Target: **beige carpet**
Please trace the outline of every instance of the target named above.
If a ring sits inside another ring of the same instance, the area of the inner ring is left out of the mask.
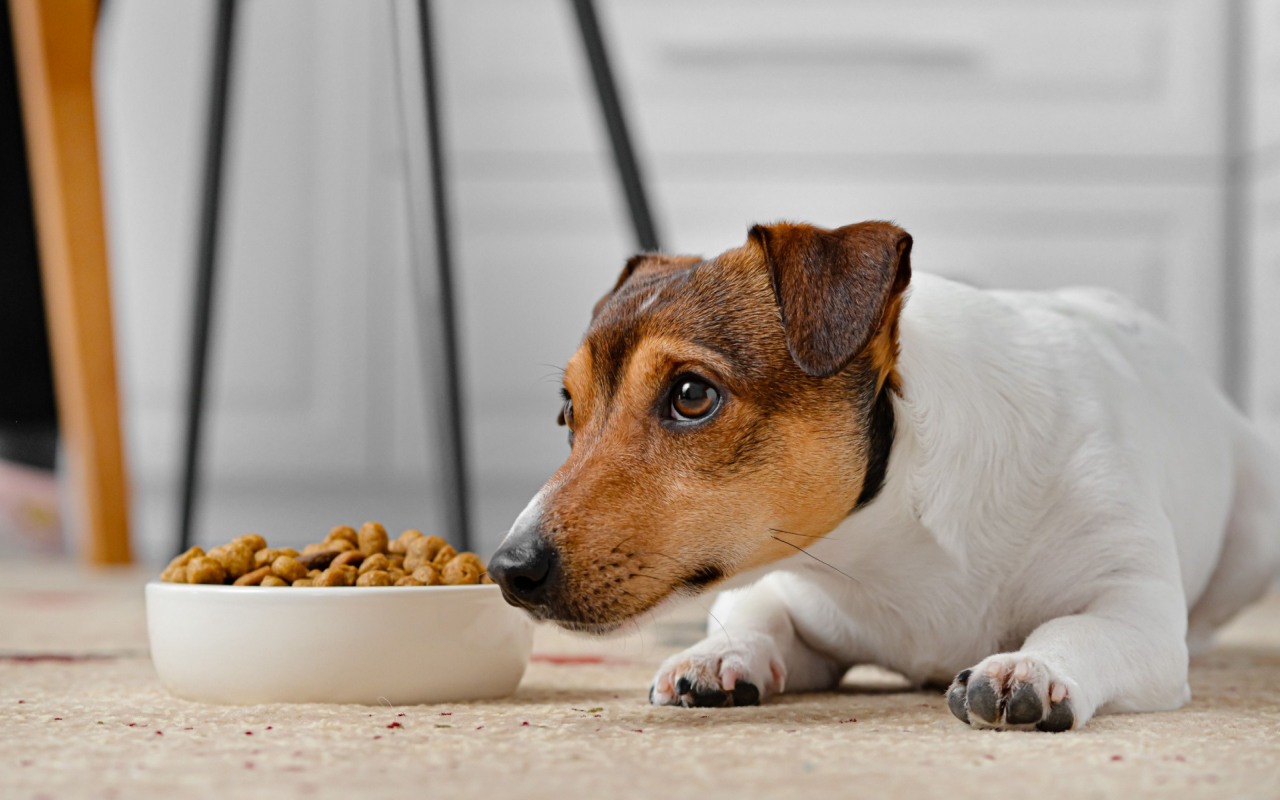
[[[0,798],[385,797],[885,797],[1280,797],[1280,596],[1274,596],[1231,626],[1217,651],[1192,666],[1193,704],[1176,713],[1097,717],[1085,731],[1061,735],[979,732],[954,720],[940,695],[900,690],[892,677],[870,670],[854,671],[841,692],[783,698],[764,707],[708,711],[649,707],[645,701],[649,675],[661,657],[698,637],[701,625],[696,606],[626,639],[591,640],[540,630],[531,666],[517,695],[501,702],[396,708],[316,705],[217,707],[171,699],[159,685],[147,657],[140,573],[80,574],[61,567],[0,564]]]

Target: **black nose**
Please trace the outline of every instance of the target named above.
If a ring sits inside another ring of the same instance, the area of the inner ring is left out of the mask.
[[[554,582],[557,572],[556,550],[539,535],[530,533],[508,541],[494,554],[489,563],[488,570],[490,576],[500,587],[508,601],[514,605],[530,607],[542,604]]]

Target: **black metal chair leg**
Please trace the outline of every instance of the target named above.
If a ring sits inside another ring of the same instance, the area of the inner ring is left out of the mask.
[[[220,203],[230,88],[230,77],[236,0],[219,0],[217,5],[204,160],[204,177],[197,256],[196,278],[191,335],[191,356],[189,364],[179,523],[179,553],[191,546],[200,478],[200,449],[217,255]]]
[[[595,85],[602,113],[605,119],[620,180],[625,193],[639,247],[645,251],[657,251],[661,249],[658,236],[647,199],[639,166],[633,150],[626,122],[592,0],[572,0]]]
[[[471,548],[468,469],[465,446],[465,421],[461,399],[461,371],[459,359],[459,342],[453,278],[446,179],[444,168],[438,77],[434,54],[429,0],[418,0],[418,18],[425,94],[428,155],[431,178],[431,195],[439,300],[442,362],[444,385],[439,393],[444,406],[442,410],[446,424],[442,428],[444,456],[441,460],[443,482],[446,489],[446,522],[450,536],[465,550]]]

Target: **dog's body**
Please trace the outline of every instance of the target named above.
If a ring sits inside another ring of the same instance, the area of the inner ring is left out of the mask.
[[[661,665],[650,696],[654,703],[701,705],[753,702],[777,692],[831,688],[851,665],[877,663],[920,683],[953,683],[948,698],[953,713],[974,725],[1061,730],[1082,725],[1097,711],[1174,709],[1187,701],[1187,646],[1206,643],[1215,628],[1265,591],[1280,567],[1280,469],[1275,458],[1162,324],[1116,295],[1087,289],[1046,293],[982,291],[935,277],[910,275],[910,238],[892,226],[824,231],[777,225],[715,262],[665,264],[628,313],[663,297],[663,283],[682,270],[718,268],[749,277],[759,251],[771,277],[781,338],[798,366],[794,404],[819,421],[785,435],[771,459],[787,468],[747,470],[795,484],[740,515],[751,548],[725,539],[708,580],[684,578],[645,554],[679,559],[668,537],[637,548],[632,535],[603,560],[630,564],[623,588],[645,577],[688,591],[726,576],[739,587],[719,597],[705,641]],[[592,467],[572,458],[517,522],[505,551],[535,527],[568,566],[577,543],[575,510],[586,505],[572,486],[591,482]],[[806,307],[828,303],[833,280],[817,262],[847,252],[848,272],[868,284],[821,315],[867,328],[854,344],[829,343],[824,325],[801,318]],[[717,408],[678,434],[710,437],[713,423],[741,438],[740,408]],[[762,405],[722,374],[711,382],[718,402]],[[596,414],[588,461],[600,458],[618,424]],[[816,410],[824,394],[852,421],[846,426]],[[796,283],[793,270],[820,270],[818,291]],[[582,627],[589,613],[562,611],[543,614]],[[791,431],[785,410],[755,415]],[[629,514],[665,513],[665,498]],[[610,511],[608,538],[624,527]],[[656,605],[636,601],[628,616]],[[837,384],[857,402],[834,397]],[[821,475],[842,491],[824,492]],[[795,459],[808,447],[815,464]]]

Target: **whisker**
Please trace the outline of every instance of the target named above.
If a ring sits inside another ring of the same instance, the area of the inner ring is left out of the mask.
[[[628,573],[628,579],[635,577],[640,577],[666,584],[668,581],[658,577],[644,574],[638,572]]]
[[[770,531],[800,537],[814,539],[819,539],[827,541],[845,541],[845,539],[840,537],[833,537],[829,535],[812,535],[773,528],[769,528]]]
[[[718,624],[725,636],[727,641],[732,645],[733,641],[732,637],[726,627],[718,617],[712,612],[710,608],[700,602],[699,605],[702,605],[710,618]]]
[[[770,537],[804,554],[855,582],[861,584],[860,580],[818,557],[805,549],[793,543],[788,542],[776,536]]]

